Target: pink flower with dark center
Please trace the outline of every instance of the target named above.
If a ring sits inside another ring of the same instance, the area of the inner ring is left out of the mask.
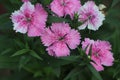
[[[28,1],[27,2],[23,2],[25,3],[21,6],[20,10],[18,10],[13,13],[12,13],[11,17],[14,27],[13,29],[17,32],[24,33],[22,34],[27,33],[29,37],[40,36],[43,31],[43,30],[46,25],[47,16],[47,12],[42,8],[41,4],[36,4],[35,6],[33,5]]]
[[[105,18],[104,13],[103,15],[101,11],[99,11],[99,9],[95,4],[93,1],[89,1],[85,3],[80,9],[78,13],[79,17],[79,19],[78,20],[83,23],[82,25],[77,28],[81,29],[79,30],[84,29],[87,27],[89,28],[87,29],[94,30],[95,31],[99,29],[99,27],[103,24],[103,20],[105,20]]]
[[[60,17],[67,16],[65,15],[70,15],[71,19],[72,17],[73,19],[74,13],[78,12],[78,11],[81,6],[80,0],[53,0],[51,4],[50,3],[51,10],[55,13]]]
[[[68,23],[53,23],[51,27],[45,29],[45,32],[42,34],[41,39],[43,44],[49,48],[45,49],[48,51],[49,55],[59,57],[63,56],[67,56],[70,55],[70,51],[69,48],[71,49],[75,49],[80,43],[80,37],[81,39],[79,32],[77,30],[71,29]]]
[[[88,53],[90,49],[90,45],[92,45],[92,47],[91,60],[94,61],[90,63],[95,67],[97,71],[101,71],[104,70],[103,65],[106,66],[112,66],[113,65],[113,61],[114,61],[113,55],[111,51],[111,47],[110,43],[106,41],[102,41],[98,40],[96,41],[88,39],[90,38],[85,38],[85,41],[82,42],[82,48],[84,51],[87,46],[86,54],[89,55],[89,53]]]

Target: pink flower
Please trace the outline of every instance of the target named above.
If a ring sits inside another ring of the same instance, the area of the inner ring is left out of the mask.
[[[33,5],[28,1],[29,2],[23,2],[25,3],[21,6],[20,10],[16,11],[13,13],[12,13],[11,17],[14,27],[13,29],[17,31],[15,32],[19,32],[24,34],[27,33],[29,37],[40,36],[43,30],[46,25],[47,16],[47,12],[44,10],[40,4],[36,4],[35,6]]]
[[[80,2],[80,0],[53,0],[51,4],[50,3],[51,9],[54,13],[55,13],[60,17],[67,16],[65,15],[70,15],[72,19],[74,15],[74,13],[76,13],[78,11],[81,5]]]
[[[105,19],[104,13],[103,15],[102,12],[100,12],[98,7],[97,7],[93,1],[89,1],[85,3],[80,9],[78,13],[79,17],[79,21],[83,23],[82,25],[77,28],[81,29],[79,30],[84,29],[87,27],[89,28],[87,29],[94,30],[95,31],[99,29],[99,27],[103,24],[103,20]]]
[[[68,23],[53,23],[51,27],[45,29],[45,32],[42,34],[41,39],[44,45],[48,47],[46,50],[48,51],[49,55],[59,57],[63,56],[67,56],[70,55],[70,51],[69,48],[71,49],[75,49],[80,43],[80,37],[81,39],[79,32],[77,30],[71,29]]]
[[[90,45],[92,45],[92,47],[91,60],[95,62],[91,62],[91,64],[95,67],[97,71],[101,71],[104,70],[103,66],[101,65],[108,66],[112,66],[113,65],[113,61],[114,61],[113,55],[111,51],[111,47],[110,43],[106,41],[102,41],[98,40],[96,41],[88,39],[90,38],[85,38],[85,41],[82,42],[82,48],[84,51],[87,46],[86,54],[88,55],[88,53],[90,49]]]

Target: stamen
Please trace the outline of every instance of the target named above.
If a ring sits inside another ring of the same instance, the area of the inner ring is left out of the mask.
[[[29,22],[31,21],[31,18],[26,18],[26,21]]]

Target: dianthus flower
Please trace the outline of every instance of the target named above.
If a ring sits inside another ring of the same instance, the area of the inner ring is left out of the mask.
[[[111,47],[110,43],[106,41],[102,41],[98,40],[96,41],[88,39],[90,38],[85,38],[85,41],[82,42],[82,49],[85,50],[86,49],[86,54],[89,55],[90,45],[92,47],[91,50],[91,56],[90,54],[91,58],[91,61],[92,59],[91,63],[95,68],[97,71],[101,71],[105,69],[104,68],[103,66],[112,66],[113,65],[113,61],[114,61],[113,55],[111,51]],[[87,47],[87,49],[85,48]]]
[[[50,3],[51,10],[55,13],[60,17],[67,16],[65,15],[70,15],[71,18],[73,18],[75,12],[76,13],[78,11],[81,6],[80,1],[81,0],[53,0],[51,4]]]
[[[99,11],[99,9],[93,1],[89,1],[85,3],[80,9],[78,13],[79,17],[79,19],[78,20],[83,23],[82,25],[78,27],[80,29],[78,30],[85,29],[87,27],[89,28],[87,29],[94,30],[95,31],[99,29],[99,27],[103,24],[103,20],[105,19],[104,13],[103,15],[101,11]]]
[[[51,27],[45,29],[45,32],[42,34],[41,39],[44,45],[48,47],[46,50],[47,50],[49,55],[57,57],[67,56],[70,55],[70,51],[69,48],[71,49],[75,49],[80,43],[80,37],[81,39],[79,32],[77,30],[71,29],[68,23],[53,23]]]
[[[29,1],[25,1],[23,5],[21,6],[20,10],[18,10],[13,13],[12,13],[11,17],[14,27],[13,29],[17,32],[23,33],[23,34],[27,33],[29,37],[31,37],[40,36],[43,30],[46,25],[44,24],[46,24],[47,16],[47,12],[43,9],[42,5],[38,3],[38,4],[35,5],[35,6],[30,3]]]

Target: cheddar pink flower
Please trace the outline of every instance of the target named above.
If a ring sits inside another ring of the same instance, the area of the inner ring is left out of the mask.
[[[29,37],[31,37],[40,36],[46,24],[47,16],[47,12],[42,8],[41,4],[36,4],[35,6],[33,5],[28,1],[27,2],[23,2],[25,3],[21,6],[20,10],[16,11],[13,13],[12,13],[11,17],[14,27],[13,29],[17,32],[23,33],[23,34],[27,33]]]
[[[75,49],[80,43],[80,37],[81,39],[79,32],[77,30],[71,29],[68,23],[53,23],[51,27],[45,29],[45,32],[42,34],[41,39],[43,44],[49,48],[45,49],[47,50],[49,55],[59,57],[66,56],[70,55],[70,51],[69,48],[71,49]]]
[[[74,13],[76,13],[78,11],[81,5],[80,2],[80,0],[53,0],[51,4],[50,3],[51,10],[55,13],[60,17],[67,16],[65,15],[70,15],[72,19],[74,15]]]
[[[112,66],[113,65],[113,61],[114,61],[113,55],[111,51],[111,47],[110,43],[106,41],[102,41],[98,40],[96,41],[88,39],[90,38],[85,38],[85,41],[82,42],[82,48],[84,51],[87,46],[86,54],[88,55],[89,53],[88,52],[90,49],[90,45],[92,45],[92,49],[91,60],[94,61],[90,63],[95,67],[95,68],[97,71],[101,71],[104,70],[103,64],[105,66]]]
[[[78,30],[85,29],[87,27],[89,28],[87,29],[94,30],[95,31],[99,29],[99,27],[103,24],[103,20],[105,20],[105,18],[104,13],[103,15],[101,11],[99,11],[99,9],[93,1],[89,1],[85,3],[80,9],[78,13],[79,17],[79,21],[83,23],[82,25],[78,27],[80,29]]]

